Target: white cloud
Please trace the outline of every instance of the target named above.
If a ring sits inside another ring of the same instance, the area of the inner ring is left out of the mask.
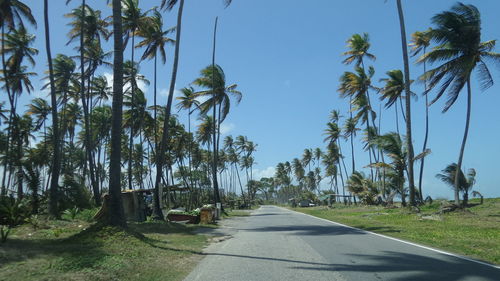
[[[108,84],[111,88],[112,91],[113,89],[113,73],[105,72],[103,74],[106,78],[108,82]],[[138,81],[137,86],[138,84],[139,89],[141,89],[146,94],[149,88],[144,81]],[[124,85],[124,90],[127,86],[128,88],[128,85]]]
[[[275,167],[270,166],[265,169],[261,170],[262,169],[254,169],[253,172],[253,177],[255,180],[259,180],[264,177],[269,178],[269,177],[273,177],[275,174]]]
[[[222,123],[220,129],[221,135],[226,135],[230,132],[235,128],[235,124],[231,123]]]

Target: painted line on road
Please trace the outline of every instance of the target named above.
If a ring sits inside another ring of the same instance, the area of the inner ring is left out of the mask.
[[[403,243],[414,246],[432,251],[446,255],[469,261],[473,262],[498,269],[500,269],[500,266],[498,266],[488,263],[473,259],[460,255],[448,252],[430,247],[403,240],[396,238],[373,232],[361,229],[332,221],[322,218],[307,214],[292,210],[277,206],[276,207],[293,212],[307,216],[330,223],[348,228],[353,229],[374,235],[385,238]]]

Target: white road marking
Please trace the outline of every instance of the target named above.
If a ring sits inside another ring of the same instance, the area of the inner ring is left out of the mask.
[[[446,255],[455,257],[461,259],[491,267],[498,269],[500,269],[500,266],[498,266],[470,258],[456,254],[444,251],[426,246],[407,241],[388,236],[361,229],[346,225],[336,222],[321,218],[311,215],[284,208],[277,206],[276,207],[293,212],[307,216],[333,224],[342,226],[348,228],[353,229],[374,235],[392,240],[407,244],[432,251]]]

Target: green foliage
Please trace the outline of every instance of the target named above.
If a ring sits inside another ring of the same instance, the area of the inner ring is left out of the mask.
[[[0,242],[6,242],[8,236],[11,228],[12,228],[23,223],[29,215],[30,211],[25,201],[18,201],[13,198],[4,196],[0,198]]]
[[[75,206],[75,207],[68,209],[64,211],[64,215],[70,216],[71,220],[73,220],[77,217],[76,216],[80,211],[80,209],[79,208]]]

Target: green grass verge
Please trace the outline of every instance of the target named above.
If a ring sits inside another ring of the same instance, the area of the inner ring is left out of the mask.
[[[500,265],[500,197],[491,199],[485,199],[484,204],[475,206],[462,211],[458,211],[442,215],[435,215],[443,202],[436,202],[429,206],[422,206],[420,214],[411,213],[405,208],[391,209],[374,206],[348,206],[338,205],[330,209],[325,207],[303,208],[292,208],[293,210],[351,226],[394,237],[449,251],[481,260]],[[479,200],[471,200],[471,204],[478,204]]]
[[[100,227],[81,220],[69,221],[45,221],[39,230],[35,230],[29,225],[24,225],[15,229],[6,243],[0,245],[0,280],[182,280],[192,269],[201,258],[201,251],[208,241],[204,235],[195,235],[192,230],[196,227],[160,222],[130,223],[129,229],[125,231],[111,227]]]

